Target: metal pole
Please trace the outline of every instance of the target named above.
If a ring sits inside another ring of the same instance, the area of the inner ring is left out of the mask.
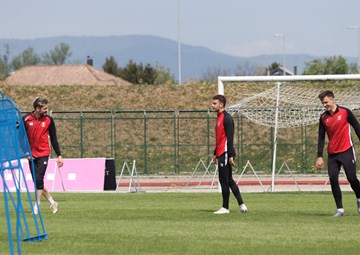
[[[80,158],[83,158],[84,152],[83,137],[83,113],[81,110],[80,115],[80,147],[81,145],[80,150]]]
[[[358,68],[358,73],[360,73],[360,26],[357,27],[358,33],[358,63],[357,70]]]
[[[144,114],[143,118],[144,124],[144,135],[143,133],[144,137],[144,173],[146,174],[148,173],[147,158],[147,129],[146,118],[147,120],[146,110],[144,110]]]
[[[181,31],[180,14],[180,0],[177,0],[177,28],[178,50],[178,84],[181,85],[182,83],[182,76],[181,59],[181,34],[180,29]]]
[[[352,29],[357,30],[358,34],[357,33],[358,39],[358,43],[357,41],[358,46],[357,53],[358,56],[356,57],[358,58],[357,61],[357,72],[360,73],[360,27],[359,25],[356,25],[348,27],[348,29]]]
[[[176,122],[178,115],[178,111],[175,110],[173,114],[173,124],[174,124],[173,128],[174,150],[174,162],[175,168],[174,173],[178,173],[179,172],[178,165],[178,144],[177,137]]]
[[[285,70],[286,66],[285,68],[285,34],[281,33],[278,33],[273,35],[275,37],[281,37],[282,39],[282,61],[283,69],[283,73],[284,77],[286,75]]]
[[[273,193],[274,189],[275,179],[276,165],[277,147],[277,139],[278,123],[279,105],[280,98],[279,100],[280,94],[280,87],[281,83],[279,81],[277,84],[277,94],[275,114],[275,119],[273,143],[274,147],[273,154],[272,171],[272,175],[271,190]]]
[[[283,75],[286,75],[285,70],[286,69],[285,64],[285,35],[283,35],[282,38],[282,46],[283,62],[283,70],[284,68],[283,72]]]

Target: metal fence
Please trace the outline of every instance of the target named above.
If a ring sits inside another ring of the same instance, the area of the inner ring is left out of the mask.
[[[63,156],[69,158],[76,158],[99,157],[114,158],[116,163],[116,170],[119,172],[124,162],[136,161],[138,172],[145,174],[162,173],[171,174],[188,173],[192,172],[200,159],[208,164],[213,153],[215,136],[215,113],[208,110],[198,111],[183,110],[179,111],[68,111],[64,112],[56,111],[50,112],[56,124],[60,144]],[[257,125],[239,114],[234,115],[235,127],[234,145],[237,154],[236,161],[236,171],[241,171],[245,164],[249,161],[257,172],[271,173],[273,148],[273,132],[272,128]],[[294,173],[312,173],[315,169],[317,135],[318,125],[287,129],[279,129],[278,136],[276,164],[279,168],[284,161]]]

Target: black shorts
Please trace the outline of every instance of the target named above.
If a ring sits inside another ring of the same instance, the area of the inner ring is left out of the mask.
[[[46,171],[48,163],[49,158],[48,156],[46,157],[34,158],[33,163],[34,161],[35,173],[35,180],[31,161],[29,161],[31,172],[33,179],[36,184],[36,188],[41,190],[44,189],[44,178]]]

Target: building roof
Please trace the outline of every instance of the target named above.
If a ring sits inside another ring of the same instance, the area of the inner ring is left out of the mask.
[[[131,83],[120,78],[99,70],[90,65],[78,64],[72,65],[46,65],[26,66],[14,72],[5,80],[5,84],[17,86],[39,86],[48,85],[52,86],[65,85],[129,85]]]
[[[279,76],[284,75],[284,73],[285,71],[285,75],[291,75],[291,76],[295,74],[293,73],[289,70],[281,66],[279,66],[279,67],[275,69],[270,72],[270,76]]]

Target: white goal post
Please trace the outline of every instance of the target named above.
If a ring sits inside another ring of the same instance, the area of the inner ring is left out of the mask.
[[[224,95],[227,99],[227,110],[231,113],[238,112],[255,123],[274,128],[273,142],[272,175],[271,191],[274,191],[278,132],[278,128],[287,128],[311,125],[317,122],[321,114],[324,110],[317,96],[323,90],[327,89],[334,90],[335,96],[339,98],[338,103],[352,110],[356,109],[360,110],[360,74],[351,74],[347,75],[307,75],[285,76],[218,76],[218,94]],[[238,83],[250,83],[241,87],[233,85]],[[350,84],[343,81],[354,81],[355,85]],[[333,88],[328,88],[328,84],[333,82]],[[313,84],[304,84],[309,81]],[[329,82],[324,85],[323,82]]]

